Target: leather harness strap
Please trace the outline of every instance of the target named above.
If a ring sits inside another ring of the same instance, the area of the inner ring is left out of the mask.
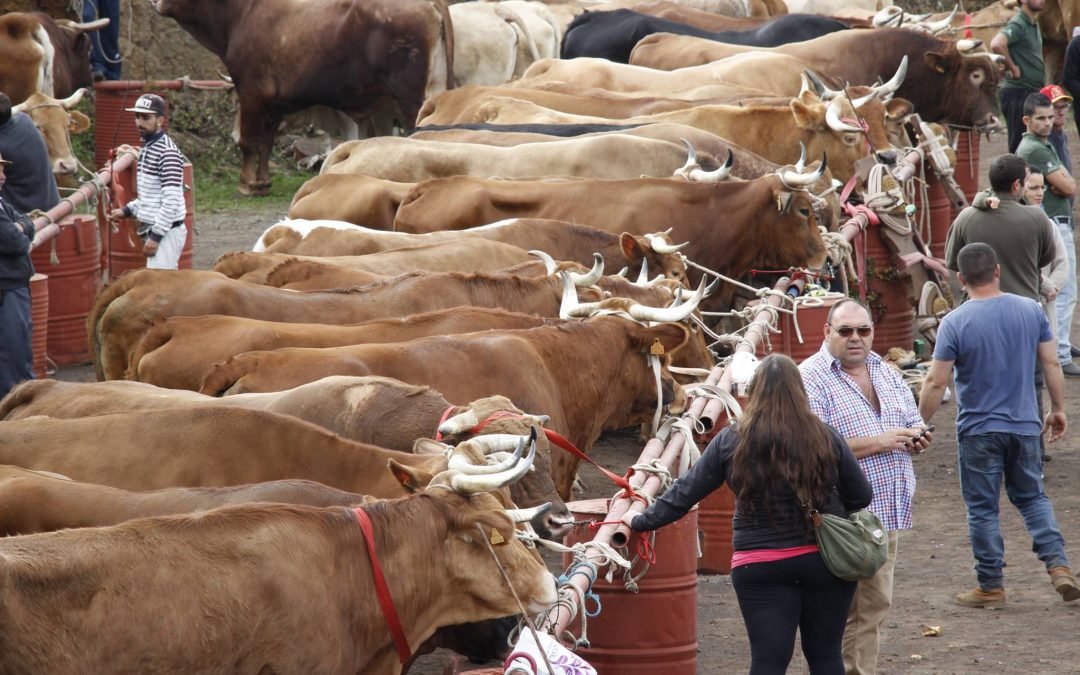
[[[352,510],[363,534],[366,547],[371,562],[377,598],[396,649],[401,664],[405,665],[411,659],[411,652],[392,598],[376,554],[372,524],[370,518],[362,508],[357,507]]]

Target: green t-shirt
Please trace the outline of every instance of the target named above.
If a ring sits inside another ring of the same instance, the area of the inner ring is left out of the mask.
[[[1025,132],[1015,153],[1029,164],[1038,168],[1047,176],[1054,171],[1064,168],[1055,150],[1048,140],[1044,140],[1030,132]],[[1071,216],[1072,209],[1068,199],[1055,194],[1049,189],[1049,180],[1045,180],[1048,187],[1044,194],[1043,208],[1048,216]]]
[[[1001,32],[1008,38],[1008,49],[1011,60],[1019,67],[1021,72],[1020,79],[1014,79],[1006,72],[1003,88],[1019,88],[1036,91],[1044,86],[1045,69],[1042,52],[1042,36],[1037,22],[1033,22],[1023,12],[1019,11],[1006,23]]]

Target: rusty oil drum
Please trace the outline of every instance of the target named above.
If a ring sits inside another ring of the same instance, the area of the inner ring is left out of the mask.
[[[36,272],[30,279],[29,286],[31,297],[32,347],[33,358],[32,367],[36,378],[41,379],[46,378],[47,337],[48,331],[49,299],[48,276]]]
[[[657,531],[655,540],[656,562],[638,582],[639,594],[626,591],[620,573],[610,585],[600,577],[592,589],[599,596],[601,611],[598,617],[588,619],[588,638],[591,646],[578,652],[602,675],[683,675],[696,672],[697,648],[697,591],[695,570],[697,565],[697,511],[696,507],[684,518]],[[603,520],[607,512],[607,499],[575,501],[568,505],[576,520]],[[593,532],[586,527],[578,526],[564,539],[567,545],[592,540]],[[632,534],[627,550],[637,551],[639,535]],[[571,627],[572,632],[580,635],[580,624],[576,621]],[[564,556],[563,564],[568,567],[574,560]]]
[[[103,226],[108,237],[108,243],[103,256],[103,266],[109,270],[109,280],[114,280],[130,269],[141,269],[146,267],[146,258],[142,252],[142,241],[137,234],[137,222],[132,218],[123,218],[115,228],[103,219]],[[191,269],[193,265],[194,214],[193,169],[191,163],[184,163],[183,168],[185,211],[184,221],[188,231],[186,240],[178,264],[179,269]],[[113,208],[121,208],[136,197],[135,181],[136,177],[134,164],[130,170],[117,173],[114,177],[112,185]]]
[[[929,222],[929,248],[932,256],[943,260],[945,253],[945,248],[948,232],[956,214],[951,207],[951,203],[942,183],[932,172],[928,172],[927,179],[927,203]]]
[[[828,298],[823,300],[821,306],[800,305],[794,316],[786,312],[781,313],[778,324],[779,335],[771,338],[774,350],[787,355],[798,364],[821,349],[824,326],[830,309],[841,298]],[[799,334],[803,342],[799,343]],[[796,320],[798,328],[796,333]]]
[[[870,309],[875,328],[873,350],[881,355],[895,346],[909,351],[913,350],[915,311],[907,289],[907,283],[898,270],[899,261],[883,240],[878,226],[872,224],[864,234],[867,270],[866,275],[867,298],[866,303]]]
[[[48,337],[47,347],[49,358],[59,366],[88,362],[90,358],[85,321],[102,286],[101,267],[101,248],[96,216],[90,215],[72,215],[60,220],[60,234],[48,245],[37,247],[31,255],[35,270],[47,273],[49,286]]]
[[[980,150],[980,135],[974,131],[960,131],[958,137],[956,147],[956,166],[954,170],[954,176],[962,191],[970,203],[979,188],[980,180],[979,172]],[[958,211],[951,212],[954,219]]]

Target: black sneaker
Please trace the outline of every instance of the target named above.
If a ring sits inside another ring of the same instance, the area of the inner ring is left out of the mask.
[[[1065,375],[1075,377],[1080,376],[1080,366],[1072,362],[1062,363],[1062,370]]]
[[[1080,348],[1077,347],[1073,345],[1070,345],[1070,349],[1071,355],[1074,358],[1080,357]]]

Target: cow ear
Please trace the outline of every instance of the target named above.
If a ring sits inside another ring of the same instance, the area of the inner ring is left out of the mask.
[[[677,323],[663,323],[647,328],[643,328],[638,337],[640,341],[640,348],[654,354],[660,351],[657,347],[663,347],[663,354],[669,354],[684,345],[688,339],[688,333],[682,325]]]
[[[915,111],[912,103],[906,99],[898,98],[893,98],[886,103],[887,119],[894,120],[903,119]]]
[[[924,54],[924,60],[929,67],[939,73],[944,73],[950,69],[951,61],[948,55],[931,51]]]
[[[388,468],[394,476],[410,494],[424,490],[430,482],[433,476],[423,471],[404,465],[393,459],[388,460]]]
[[[91,125],[89,118],[86,115],[79,111],[70,111],[68,129],[70,133],[75,134],[83,133],[89,129]]]
[[[798,127],[805,129],[813,129],[821,126],[823,116],[820,112],[820,106],[812,106],[796,98],[791,100],[789,104]]]
[[[420,455],[443,455],[448,446],[436,440],[428,438],[419,438],[414,441],[412,450],[413,454]]]
[[[641,240],[637,237],[624,231],[620,236],[620,246],[624,256],[632,265],[639,263],[645,256],[645,252]]]

